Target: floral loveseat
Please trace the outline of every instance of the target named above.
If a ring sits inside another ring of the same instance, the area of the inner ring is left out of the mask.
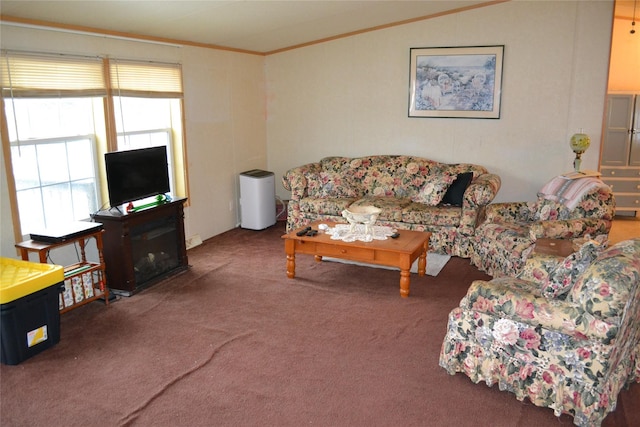
[[[304,226],[315,220],[344,222],[342,211],[350,206],[372,205],[382,209],[376,224],[397,228],[431,232],[430,245],[433,251],[469,258],[469,238],[473,235],[480,210],[494,199],[501,185],[499,176],[489,173],[484,167],[471,164],[447,164],[423,158],[400,155],[379,155],[359,158],[327,157],[319,161],[294,168],[286,172],[282,179],[283,187],[292,192],[288,205],[287,231]]]
[[[599,179],[589,178],[568,181],[561,177],[555,177],[540,190],[536,201],[496,203],[487,206],[471,241],[472,248],[471,261],[473,265],[495,277],[504,276],[515,276],[523,267],[528,255],[532,251],[536,241],[541,238],[554,239],[580,239],[588,235],[595,239],[608,236],[615,212],[615,199],[611,188]],[[567,189],[566,182],[572,185],[567,188],[576,190],[566,199],[559,198],[555,195],[562,189]]]
[[[497,383],[500,389],[510,391],[520,400],[528,398],[534,405],[552,408],[557,417],[563,412],[574,416],[574,424],[582,426],[599,426],[608,413],[615,409],[618,395],[623,387],[634,382],[640,382],[640,238],[621,242],[603,251],[598,250],[594,241],[590,241],[568,258],[533,253],[518,277],[500,277],[487,281],[474,281],[457,308],[450,312],[447,331],[441,350],[440,365],[451,374],[462,371],[475,383],[483,381],[490,386]]]

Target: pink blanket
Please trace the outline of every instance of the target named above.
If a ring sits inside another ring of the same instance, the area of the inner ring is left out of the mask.
[[[575,208],[584,195],[596,188],[603,187],[606,185],[598,178],[592,177],[587,177],[575,179],[568,179],[562,176],[558,176],[549,181],[541,190],[537,195],[548,200],[553,200],[564,204],[567,208],[571,210]]]

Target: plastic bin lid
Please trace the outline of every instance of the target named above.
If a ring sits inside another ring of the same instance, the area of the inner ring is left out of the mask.
[[[0,304],[7,303],[36,292],[48,287],[64,281],[64,267],[57,265],[32,262],[0,257]]]

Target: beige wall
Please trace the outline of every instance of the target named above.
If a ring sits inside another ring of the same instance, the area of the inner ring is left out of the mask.
[[[553,176],[571,170],[573,155],[568,146],[570,136],[582,127],[592,137],[593,146],[583,157],[583,168],[597,169],[599,147],[607,74],[613,5],[612,1],[578,2],[515,1],[351,37],[267,57],[267,137],[269,166],[279,177],[289,168],[332,155],[357,156],[373,154],[412,154],[447,162],[471,162],[483,165],[502,177],[503,185],[497,201],[532,199],[544,183]],[[500,120],[408,118],[409,48],[415,47],[469,46],[505,44],[501,116]],[[279,184],[277,194],[286,199],[287,193]]]
[[[631,27],[631,21],[627,19],[615,19],[613,29],[609,81],[609,91],[627,91],[640,92],[640,26],[637,22],[635,26],[636,34],[630,34]]]
[[[178,62],[183,65],[187,145],[190,191],[189,207],[185,208],[185,231],[188,238],[196,234],[205,239],[233,228],[239,223],[238,204],[238,173],[255,168],[267,169],[265,109],[264,57],[193,47],[176,47],[41,30],[20,28],[2,25],[0,37],[2,49],[94,55],[109,55],[113,57]],[[9,220],[10,214],[4,164],[2,164],[1,214],[2,219],[0,255],[15,258],[13,231]]]

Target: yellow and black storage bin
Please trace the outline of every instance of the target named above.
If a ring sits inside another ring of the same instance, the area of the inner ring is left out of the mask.
[[[60,336],[59,294],[64,282],[64,270],[62,266],[24,261],[0,257],[0,329],[1,363],[8,365],[15,365],[51,347],[59,342]]]

